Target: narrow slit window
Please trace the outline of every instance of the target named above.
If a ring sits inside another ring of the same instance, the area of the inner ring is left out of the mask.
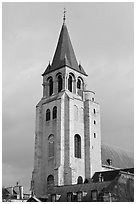
[[[81,158],[81,139],[80,135],[76,134],[75,137],[75,157],[77,158]]]

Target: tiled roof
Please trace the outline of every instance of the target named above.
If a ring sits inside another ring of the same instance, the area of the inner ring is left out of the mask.
[[[101,173],[101,177],[105,180],[103,181],[110,181],[114,180],[115,177],[119,174],[119,170],[111,170],[111,171],[97,172],[94,174],[92,178],[93,182],[99,182],[99,176]]]
[[[134,172],[134,168],[129,169],[131,168],[127,169],[121,169],[115,170],[105,171],[95,172],[95,173],[92,178],[92,181],[95,182],[99,182],[99,178],[101,174],[101,178],[104,180],[102,181],[111,181],[115,179],[115,177],[121,173],[119,172],[123,173],[121,174],[132,173],[133,176]]]
[[[53,189],[51,189],[47,192],[50,194],[54,194],[61,195],[58,201],[66,201],[67,199],[67,192],[75,193],[80,192],[84,192],[88,194],[83,199],[82,201],[87,201],[88,197],[90,198],[91,194],[91,190],[95,190],[100,191],[103,189],[108,187],[108,185],[112,182],[106,182],[94,183],[90,182],[92,183],[80,184],[71,185],[59,186],[53,187]]]
[[[77,61],[72,45],[68,32],[67,28],[65,24],[65,22],[62,26],[62,27],[59,38],[55,53],[53,59],[52,64],[48,66],[43,74],[44,75],[61,68],[65,66],[67,66],[78,72],[83,74],[87,76],[87,75],[84,70],[82,66],[81,68],[81,65],[78,65]]]
[[[116,147],[112,147],[108,145],[102,144],[101,150],[102,158],[102,165],[107,165],[108,167],[107,159],[111,159],[112,160],[112,164],[111,166],[118,168],[133,168],[134,166],[134,155],[118,148]]]

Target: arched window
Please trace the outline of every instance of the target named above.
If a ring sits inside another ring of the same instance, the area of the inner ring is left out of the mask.
[[[53,81],[52,76],[49,80],[49,95],[50,97],[53,93]]]
[[[53,119],[57,118],[57,108],[56,105],[53,109],[53,113],[52,117]]]
[[[81,89],[81,81],[82,80],[78,79],[77,84],[77,88],[80,89]]]
[[[49,175],[47,178],[47,185],[49,186],[53,186],[54,184],[54,176],[53,175]]]
[[[72,77],[73,76],[69,75],[68,82],[68,89],[71,93],[72,91]]]
[[[80,135],[76,134],[74,139],[75,141],[74,140],[75,146],[75,157],[77,158],[81,158],[81,139]]]
[[[54,155],[54,135],[51,134],[48,138],[48,155],[49,157],[53,157]]]
[[[58,77],[58,91],[59,93],[62,89],[62,82],[63,84],[62,76],[60,74]]]
[[[49,121],[50,119],[50,109],[47,109],[46,114],[46,121]]]
[[[82,184],[83,183],[83,179],[80,175],[77,180],[77,184]]]

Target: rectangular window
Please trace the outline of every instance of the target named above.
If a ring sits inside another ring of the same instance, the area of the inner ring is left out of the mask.
[[[94,138],[96,138],[96,133],[94,133]]]
[[[93,109],[94,114],[96,114],[96,109]]]
[[[92,192],[91,190],[91,197],[92,201],[97,201],[97,190],[93,190]]]
[[[67,195],[67,202],[72,202],[72,194],[73,196],[72,192],[68,192]]]
[[[52,194],[51,197],[51,202],[56,202],[56,194]]]
[[[77,201],[80,202],[82,201],[82,192],[77,192]]]

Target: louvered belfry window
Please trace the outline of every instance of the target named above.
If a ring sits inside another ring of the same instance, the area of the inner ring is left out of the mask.
[[[75,141],[74,140],[75,146],[75,157],[77,158],[81,158],[81,139],[80,135],[76,134],[74,139]]]

